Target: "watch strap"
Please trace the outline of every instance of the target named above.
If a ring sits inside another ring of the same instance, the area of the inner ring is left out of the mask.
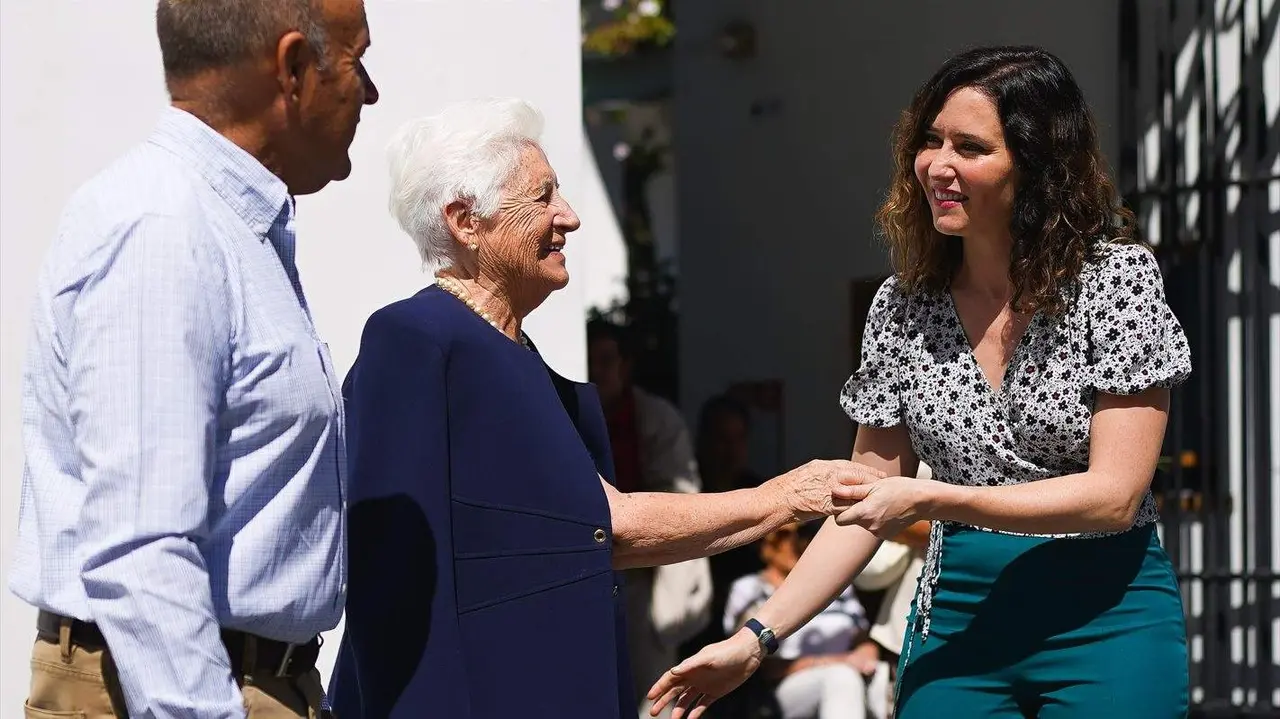
[[[745,625],[756,637],[759,642],[765,649],[767,655],[773,655],[778,649],[778,641],[773,630],[765,626],[758,619],[752,618],[746,621]]]

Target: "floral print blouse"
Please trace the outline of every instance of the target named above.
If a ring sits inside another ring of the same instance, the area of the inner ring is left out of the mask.
[[[1088,467],[1090,424],[1097,392],[1132,395],[1154,386],[1171,387],[1183,381],[1192,370],[1186,334],[1166,303],[1159,267],[1150,251],[1142,245],[1111,243],[1101,249],[1099,260],[1086,264],[1067,310],[1057,317],[1035,313],[1008,363],[1000,390],[993,390],[976,360],[949,292],[904,294],[893,277],[880,287],[870,308],[859,370],[847,381],[839,400],[844,410],[857,423],[887,428],[904,422],[917,457],[931,467],[937,480],[956,484],[986,486],[1018,484],[1085,471]],[[1155,501],[1148,491],[1134,525],[1150,524],[1158,519]],[[941,523],[935,523],[930,555],[940,551]],[[922,585],[938,570],[936,557],[927,562]]]

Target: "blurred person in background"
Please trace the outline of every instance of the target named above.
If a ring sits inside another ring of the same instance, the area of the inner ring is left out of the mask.
[[[727,394],[712,396],[705,402],[699,413],[696,456],[705,487],[709,491],[726,491],[757,486],[762,479],[750,467],[750,442],[751,422],[750,411],[745,403]]]
[[[708,399],[700,409],[695,443],[698,468],[707,491],[729,491],[757,486],[762,480],[749,466],[751,422],[750,410],[746,404],[727,394],[719,394]],[[748,544],[710,557],[713,593],[709,608],[710,617],[717,618],[723,616],[731,584],[740,577],[755,573],[763,568],[758,547]],[[680,648],[680,656],[688,656],[702,647],[726,638],[721,621],[712,621]]]
[[[853,587],[848,585],[827,607],[781,642],[777,652],[765,660],[761,668],[762,677],[770,683],[783,719],[887,719],[889,668],[881,659],[879,646],[869,636],[870,623]],[[770,533],[760,542],[759,551],[764,567],[762,571],[738,578],[732,585],[723,617],[724,630],[729,636],[741,629],[782,583],[794,567],[820,525],[812,523],[804,525],[789,525]]]
[[[627,328],[602,320],[593,320],[587,327],[589,381],[595,385],[603,408],[611,446],[617,488],[621,492],[700,492],[701,484],[688,430],[677,408],[664,399],[633,384],[634,346]],[[702,557],[674,564],[624,570],[623,590],[626,596],[627,638],[633,684],[640,699],[640,716],[648,716],[649,702],[643,697],[648,688],[677,658],[678,647],[711,622],[712,581],[709,560]]]

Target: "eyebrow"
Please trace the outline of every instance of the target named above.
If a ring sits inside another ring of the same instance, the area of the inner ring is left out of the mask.
[[[992,145],[992,141],[970,133],[958,132],[954,135],[963,140],[969,140],[984,145]],[[937,135],[944,134],[934,126],[927,127],[925,132]]]

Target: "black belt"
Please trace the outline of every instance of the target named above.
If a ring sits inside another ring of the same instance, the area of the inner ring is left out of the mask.
[[[315,666],[320,646],[319,638],[315,638],[303,644],[291,644],[238,631],[223,629],[221,635],[227,650],[234,675],[269,671],[278,677],[298,677],[311,671]],[[85,648],[99,650],[108,648],[105,638],[95,624],[70,618],[70,643]],[[37,634],[42,640],[56,644],[60,643],[60,631],[65,618],[49,612],[40,611],[37,620]],[[252,660],[253,666],[249,672],[245,672],[246,659]],[[246,646],[251,643],[255,646],[252,654],[246,654]]]

